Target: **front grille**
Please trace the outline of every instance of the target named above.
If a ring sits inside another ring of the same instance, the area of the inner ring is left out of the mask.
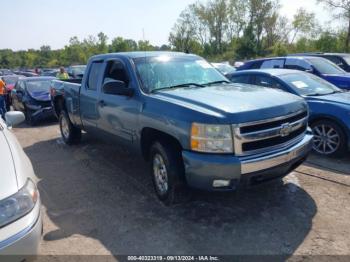
[[[276,146],[287,143],[289,141],[291,141],[296,138],[302,134],[306,131],[306,125],[305,127],[293,132],[289,135],[284,137],[277,137],[269,139],[262,140],[254,142],[244,143],[242,146],[243,151],[250,151],[257,150],[265,148],[269,148],[275,146]]]
[[[303,112],[293,116],[288,117],[284,119],[274,121],[265,123],[258,124],[250,126],[245,126],[241,127],[241,134],[253,132],[261,130],[263,130],[278,127],[285,123],[292,123],[304,118],[308,116],[307,110]]]
[[[235,154],[238,155],[246,155],[265,152],[272,149],[277,149],[286,145],[294,141],[304,133],[307,131],[308,111],[300,111],[286,116],[250,123],[246,123],[233,126]]]

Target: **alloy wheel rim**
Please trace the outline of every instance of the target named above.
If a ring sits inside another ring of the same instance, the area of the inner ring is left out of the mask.
[[[63,136],[67,139],[69,136],[69,128],[68,123],[65,117],[63,117],[61,121],[61,129]]]
[[[338,150],[340,146],[340,137],[338,133],[333,127],[328,125],[322,124],[323,125],[318,125],[313,128],[314,138],[313,145],[313,149],[317,152],[321,154],[328,155],[332,154]]]
[[[161,195],[163,195],[167,193],[168,189],[168,178],[166,166],[163,158],[160,154],[156,154],[153,159],[153,174],[155,179],[155,183],[158,190]]]

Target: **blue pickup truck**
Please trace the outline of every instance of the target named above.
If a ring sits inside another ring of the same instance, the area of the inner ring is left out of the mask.
[[[63,81],[55,80],[52,84],[51,94],[53,106],[59,119],[59,124],[63,140],[68,144],[78,143],[81,138],[81,130],[112,143],[127,146],[130,151],[142,155],[149,163],[157,197],[166,204],[172,204],[180,199],[187,186],[212,191],[236,190],[240,185],[254,185],[285,176],[302,163],[306,158],[312,147],[312,133],[308,127],[308,107],[303,99],[285,92],[253,86],[248,87],[237,84],[233,84],[204,59],[195,55],[170,52],[133,52],[99,55],[90,58],[81,84],[78,80]]]

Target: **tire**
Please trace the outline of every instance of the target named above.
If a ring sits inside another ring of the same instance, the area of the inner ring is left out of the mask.
[[[344,155],[347,149],[347,138],[344,131],[338,124],[333,121],[327,120],[319,120],[319,121],[312,123],[311,126],[314,136],[314,140],[313,149],[317,154],[326,156],[335,157]]]
[[[81,140],[81,129],[74,127],[69,118],[67,113],[63,110],[62,110],[59,117],[59,125],[62,138],[64,142],[68,145],[78,144]]]
[[[31,126],[35,126],[36,122],[33,118],[32,115],[33,112],[27,108],[25,108],[25,113],[24,111],[26,123]]]
[[[182,159],[179,151],[175,147],[168,143],[156,141],[151,147],[150,150],[150,170],[152,177],[154,188],[157,196],[166,206],[170,206],[184,201],[189,196],[184,177],[184,169]]]

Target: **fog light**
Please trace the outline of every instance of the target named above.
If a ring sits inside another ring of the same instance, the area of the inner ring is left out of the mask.
[[[214,188],[228,187],[230,184],[230,180],[214,180],[213,185]]]

